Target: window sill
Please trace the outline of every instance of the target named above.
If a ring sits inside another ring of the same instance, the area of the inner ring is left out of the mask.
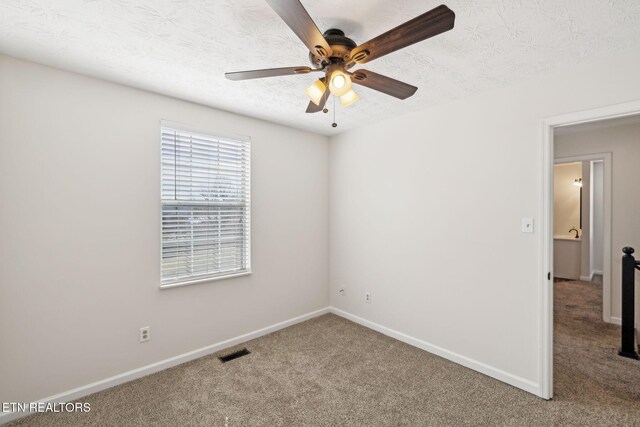
[[[252,270],[244,271],[243,272],[229,275],[214,277],[210,277],[180,282],[168,284],[160,285],[160,289],[168,289],[172,288],[204,283],[208,282],[234,278],[248,275],[252,274]]]

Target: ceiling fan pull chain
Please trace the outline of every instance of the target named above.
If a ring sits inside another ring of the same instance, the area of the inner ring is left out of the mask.
[[[336,107],[336,98],[337,97],[333,96],[333,122],[331,126],[335,128],[337,125],[335,117]]]

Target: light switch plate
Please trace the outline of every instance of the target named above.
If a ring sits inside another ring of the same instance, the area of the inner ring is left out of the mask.
[[[534,222],[533,218],[522,218],[522,233],[533,233],[534,231]]]

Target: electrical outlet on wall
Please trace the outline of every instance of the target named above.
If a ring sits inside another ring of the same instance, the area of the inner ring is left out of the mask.
[[[366,303],[371,303],[371,293],[369,292],[365,292],[365,295],[364,299]]]
[[[144,342],[146,342],[150,340],[150,328],[151,327],[148,326],[140,328],[140,332],[139,339],[141,343]]]

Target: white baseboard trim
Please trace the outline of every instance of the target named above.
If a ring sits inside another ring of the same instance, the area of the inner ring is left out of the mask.
[[[188,362],[265,335],[327,313],[331,310],[327,307],[293,318],[226,340],[151,364],[89,384],[38,400],[37,402],[49,403],[68,402],[79,399],[86,396],[148,375]],[[0,414],[0,425],[30,415],[30,412],[5,412]]]
[[[610,319],[610,323],[618,325],[622,325],[622,319],[619,317],[611,316]],[[634,328],[638,329],[638,321],[634,322]]]
[[[522,389],[535,395],[540,396],[542,391],[539,384],[518,376],[509,373],[499,369],[424,341],[375,323],[339,309],[334,307],[329,307],[330,312],[388,336],[446,359],[499,380],[515,387]]]
[[[582,281],[586,281],[590,282],[593,280],[593,276],[596,275],[602,275],[604,274],[603,271],[599,270],[592,270],[589,276],[580,276],[580,280]]]

